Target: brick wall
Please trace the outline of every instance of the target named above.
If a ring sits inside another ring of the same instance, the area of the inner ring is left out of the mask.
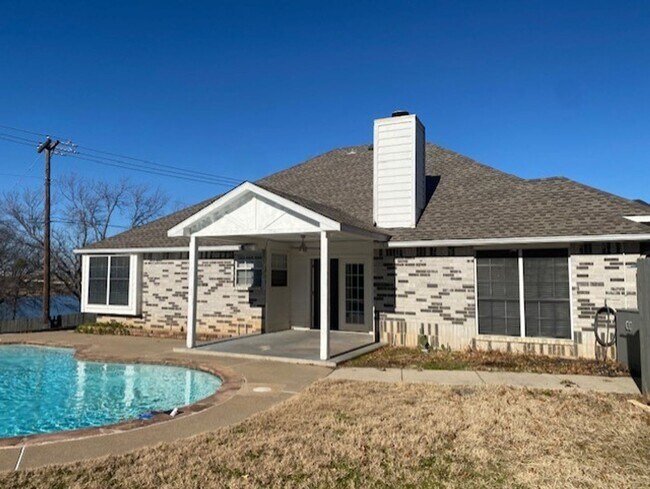
[[[624,247],[599,244],[587,246],[573,246],[571,259],[572,271],[573,313],[575,336],[580,345],[580,355],[591,357],[603,355],[603,349],[596,346],[593,331],[594,318],[597,310],[607,302],[608,306],[618,309],[628,308],[633,309],[637,307],[636,285],[636,273],[637,261],[640,257],[639,248],[635,244]]]
[[[432,346],[459,349],[469,346],[476,328],[475,317],[474,260],[471,249],[418,249],[378,250],[375,255],[374,269],[375,279],[375,309],[378,314],[381,340],[394,345],[416,346],[419,332],[424,332]]]
[[[261,331],[264,305],[264,290],[260,288],[248,290],[235,289],[233,280],[234,266],[232,257],[225,259],[200,259],[198,268],[199,286],[197,300],[197,333],[205,335],[222,337],[242,335]],[[186,330],[187,311],[188,273],[189,263],[187,259],[162,259],[154,257],[143,260],[142,293],[142,315],[136,318],[119,318],[120,321],[163,334],[182,333]],[[111,320],[111,317],[102,316],[97,321]]]
[[[572,313],[575,337],[571,340],[536,338],[517,338],[501,336],[480,336],[476,334],[474,277],[474,251],[467,249],[435,249],[425,248],[377,251],[375,255],[375,307],[378,315],[381,340],[390,344],[404,346],[417,346],[418,336],[422,331],[434,347],[494,349],[508,351],[563,356],[600,357],[605,353],[602,348],[596,347],[593,332],[593,322],[596,311],[607,300],[609,306],[616,308],[636,308],[636,261],[640,256],[638,244],[620,245],[593,244],[588,246],[571,246]],[[611,357],[615,352],[611,349],[606,353]]]

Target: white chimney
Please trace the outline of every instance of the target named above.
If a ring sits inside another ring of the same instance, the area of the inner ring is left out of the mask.
[[[405,111],[396,111],[388,118],[374,120],[374,219],[376,226],[386,228],[414,228],[426,203],[425,150],[425,128],[416,116]]]

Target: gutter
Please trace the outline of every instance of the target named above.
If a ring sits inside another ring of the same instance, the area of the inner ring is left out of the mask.
[[[73,253],[82,255],[87,254],[111,254],[122,253],[126,254],[143,253],[156,253],[179,252],[186,252],[189,250],[189,246],[183,247],[160,247],[126,248],[108,248],[78,249],[73,250]],[[243,247],[240,245],[215,245],[211,246],[199,246],[199,251],[238,251]]]
[[[576,243],[603,242],[644,241],[650,240],[650,234],[620,234],[616,235],[570,236],[530,237],[498,238],[474,239],[427,240],[407,241],[388,241],[387,248],[433,247],[452,247],[475,246],[507,245],[532,244]]]

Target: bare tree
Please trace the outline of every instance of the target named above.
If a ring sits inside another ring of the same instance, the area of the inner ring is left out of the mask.
[[[52,260],[52,274],[65,291],[80,297],[81,265],[73,250],[106,238],[115,230],[142,225],[161,215],[169,199],[160,189],[153,189],[145,185],[131,184],[127,178],[114,183],[83,179],[73,174],[59,180],[53,191]],[[15,234],[19,243],[32,252],[30,260],[41,261],[43,242],[42,198],[38,191],[26,189],[21,192],[16,191],[5,194],[0,209],[0,215]]]
[[[3,310],[3,316],[15,319],[17,314],[19,299],[33,294],[40,284],[36,283],[32,280],[34,276],[34,265],[39,260],[33,256],[33,252],[19,240],[11,228],[4,222],[0,222],[0,304]]]

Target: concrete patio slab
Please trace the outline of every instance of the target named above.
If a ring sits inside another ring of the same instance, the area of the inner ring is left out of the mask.
[[[373,335],[366,333],[357,333],[337,331],[330,331],[330,359],[326,361],[320,360],[320,330],[288,330],[274,333],[260,334],[224,340],[200,345],[193,349],[179,348],[175,352],[190,354],[210,354],[224,357],[287,362],[288,363],[318,365],[328,367],[334,367],[338,364],[381,347],[380,343],[375,342]]]

